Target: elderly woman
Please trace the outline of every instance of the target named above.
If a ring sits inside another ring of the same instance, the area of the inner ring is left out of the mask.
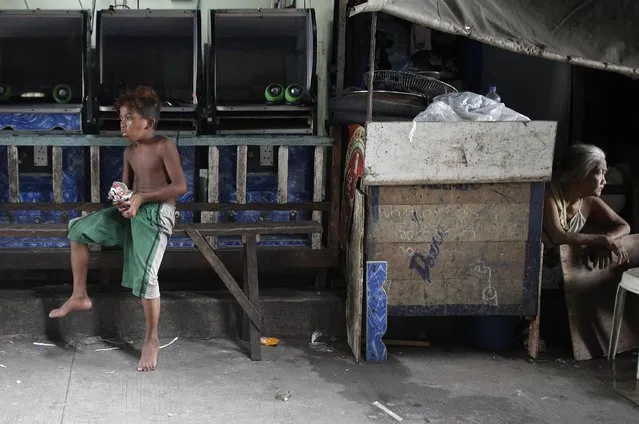
[[[630,226],[599,197],[606,183],[607,164],[604,152],[596,146],[584,144],[571,145],[562,159],[558,168],[546,190],[543,220],[543,235],[546,253],[554,256],[554,258],[545,257],[546,265],[557,268],[557,246],[563,244],[578,245],[592,248],[590,257],[593,267],[600,268],[628,263],[628,253],[616,242],[619,238],[630,233]],[[586,224],[597,231],[583,231]]]

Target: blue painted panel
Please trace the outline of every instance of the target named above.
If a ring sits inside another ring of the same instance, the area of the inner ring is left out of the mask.
[[[366,328],[366,360],[372,362],[382,362],[387,360],[387,349],[383,342],[383,338],[387,329],[387,296],[383,286],[386,281],[388,273],[388,263],[385,261],[366,261]]]
[[[82,132],[82,122],[80,113],[8,113],[4,112],[0,114],[0,130],[10,128],[16,131],[50,131],[59,128],[67,131],[78,132]]]
[[[310,147],[289,147],[289,162],[288,201],[293,202],[307,202],[312,200],[313,158],[314,149]],[[255,172],[247,174],[247,203],[256,202],[273,203],[277,202],[277,172]],[[237,147],[219,147],[220,159],[220,202],[236,202],[236,169]],[[248,211],[237,211],[233,217],[224,214],[220,214],[220,222],[228,222],[232,220],[239,222],[257,222],[261,219],[268,221],[282,222],[292,220],[301,221],[311,219],[311,213],[303,211],[274,211],[270,212]],[[258,245],[262,246],[283,247],[303,247],[310,246],[310,237],[306,235],[279,235],[277,236],[262,236]],[[239,237],[219,237],[218,242],[221,247],[231,247],[242,246]]]
[[[84,148],[80,147],[62,148],[63,169],[62,180],[62,193],[64,202],[72,203],[85,201],[85,175]],[[48,202],[53,202],[52,175],[28,175],[20,175],[20,201],[25,203]],[[63,223],[81,214],[75,211],[55,211],[17,210],[14,215],[15,222],[22,224],[55,223]],[[16,238],[0,237],[0,247],[10,248],[33,247],[68,247],[68,241],[63,238]],[[0,145],[0,202],[8,202],[10,198],[8,182],[7,148]],[[9,216],[7,212],[0,212],[0,223],[9,223]]]

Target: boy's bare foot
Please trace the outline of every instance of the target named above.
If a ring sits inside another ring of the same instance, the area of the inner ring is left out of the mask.
[[[89,310],[92,306],[92,302],[88,296],[78,297],[71,296],[60,308],[52,310],[49,314],[49,318],[60,318],[65,316],[69,313],[73,311],[80,310]]]
[[[140,371],[152,371],[156,369],[159,344],[159,341],[157,337],[146,337],[143,345],[140,359],[137,370]]]

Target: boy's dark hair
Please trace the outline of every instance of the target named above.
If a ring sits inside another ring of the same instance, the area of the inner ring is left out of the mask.
[[[146,86],[138,86],[134,91],[129,90],[120,95],[115,104],[116,111],[119,111],[120,108],[124,106],[131,110],[138,112],[145,119],[154,119],[154,125],[156,125],[159,119],[161,102],[159,97],[153,88]]]

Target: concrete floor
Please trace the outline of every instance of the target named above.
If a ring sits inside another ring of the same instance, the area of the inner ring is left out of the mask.
[[[51,342],[22,337],[2,337],[0,341],[0,423],[48,424],[227,423],[392,423],[399,422],[372,404],[378,400],[407,423],[616,423],[639,423],[639,410],[622,393],[611,388],[610,373],[605,362],[576,363],[554,359],[533,363],[521,358],[511,358],[463,349],[419,348],[391,348],[388,362],[383,364],[355,363],[343,345],[311,347],[306,340],[283,340],[279,346],[263,349],[264,361],[252,363],[237,344],[227,339],[179,339],[161,351],[158,371],[148,373],[136,373],[138,340],[110,351],[114,345],[98,338],[83,338],[65,346],[43,346],[33,344]],[[634,358],[630,356],[617,360],[617,383],[625,385],[625,395],[632,397]],[[288,391],[292,394],[287,401],[276,399],[276,395]],[[160,343],[169,343],[174,337],[168,337]]]

